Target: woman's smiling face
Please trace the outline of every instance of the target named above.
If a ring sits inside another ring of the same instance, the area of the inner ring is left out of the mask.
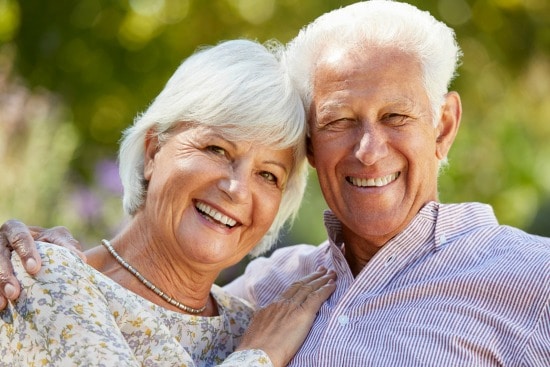
[[[144,175],[149,182],[144,206],[137,215],[144,215],[155,237],[162,240],[164,249],[191,262],[219,265],[221,269],[238,262],[255,246],[269,229],[278,211],[285,185],[293,166],[293,152],[290,148],[281,150],[257,143],[227,140],[213,127],[184,125],[170,133],[169,139],[159,147],[158,141],[154,138],[148,140],[145,154]],[[165,244],[171,244],[175,248],[167,248]]]

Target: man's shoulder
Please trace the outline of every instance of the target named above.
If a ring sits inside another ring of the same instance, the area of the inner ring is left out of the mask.
[[[262,306],[268,303],[277,297],[295,281],[315,271],[318,266],[322,265],[326,266],[327,242],[317,246],[304,244],[288,246],[276,250],[268,257],[259,257],[251,261],[248,265],[243,275],[223,288],[229,292],[247,300],[254,305]]]
[[[494,247],[513,249],[524,247],[529,247],[535,249],[539,249],[544,253],[550,251],[550,238],[529,233],[519,228],[507,225],[499,224],[498,220],[494,213],[493,208],[488,204],[473,202],[466,203],[444,204],[438,204],[440,215],[436,231],[446,235],[447,239],[460,239],[476,245],[480,243]]]
[[[526,232],[518,228],[504,225],[500,226],[500,233],[496,236],[499,241],[507,241],[514,247],[524,250],[525,255],[536,258],[543,259],[550,262],[550,238]]]
[[[251,261],[247,268],[253,269],[255,268],[259,269],[263,272],[271,271],[271,269],[286,273],[300,273],[314,271],[311,264],[319,262],[326,256],[328,248],[328,241],[326,241],[318,246],[309,244],[300,244],[283,247],[276,250],[268,257],[259,257]]]
[[[483,259],[496,271],[502,270],[510,273],[512,268],[519,275],[523,274],[530,277],[538,273],[543,274],[546,278],[550,264],[550,238],[528,233],[519,228],[505,225],[482,227],[466,232],[455,238],[456,246],[450,246],[450,251],[462,254],[463,258],[470,256],[474,259]]]
[[[269,258],[272,260],[277,260],[286,258],[291,257],[291,258],[298,257],[303,257],[314,256],[323,251],[328,244],[328,240],[319,245],[305,244],[299,244],[288,246],[282,247],[275,250]]]

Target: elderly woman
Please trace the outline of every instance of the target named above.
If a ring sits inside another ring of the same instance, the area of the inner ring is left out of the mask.
[[[42,268],[34,277],[25,273],[21,259],[14,257],[14,266],[23,286],[20,298],[0,313],[0,365],[72,365],[135,366],[139,365],[188,366],[230,365],[234,366],[285,365],[302,343],[321,304],[334,290],[334,274],[322,269],[290,288],[279,301],[256,313],[247,332],[252,313],[250,306],[213,285],[220,271],[236,263],[249,253],[260,254],[273,244],[282,225],[296,213],[305,187],[306,169],[304,146],[305,124],[302,103],[275,54],[255,42],[242,40],[227,42],[199,51],[182,63],[157,98],[123,135],[119,156],[120,172],[124,189],[123,206],[130,219],[120,233],[87,252],[88,265],[66,249],[38,242]]]

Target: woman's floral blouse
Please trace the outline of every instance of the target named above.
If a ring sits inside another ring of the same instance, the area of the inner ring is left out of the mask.
[[[216,286],[212,287],[212,293],[218,303],[220,316],[214,317],[190,316],[167,310],[148,301],[124,288],[86,264],[68,250],[43,243],[38,243],[43,265],[39,275],[30,276],[23,269],[19,257],[14,254],[14,268],[23,288],[19,299],[0,312],[0,366],[216,366],[272,366],[268,356],[262,350],[252,350],[233,352],[247,326],[252,313],[251,307],[243,301],[226,293]]]

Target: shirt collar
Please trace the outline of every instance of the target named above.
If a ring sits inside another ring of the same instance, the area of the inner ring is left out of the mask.
[[[453,240],[453,239],[466,231],[489,225],[498,225],[498,222],[490,205],[479,203],[443,204],[433,201],[426,204],[413,219],[406,229],[392,239],[387,243],[416,243],[420,244],[428,241],[434,244],[436,250],[444,246]],[[341,250],[343,245],[342,232],[342,224],[330,209],[324,212],[324,221],[330,243]]]
[[[472,231],[488,226],[496,226],[499,224],[497,219],[491,206],[487,204],[472,202],[467,203],[453,204],[438,204],[439,212],[437,221],[435,227],[435,245],[436,249],[443,247],[458,237],[462,235],[467,231]]]

